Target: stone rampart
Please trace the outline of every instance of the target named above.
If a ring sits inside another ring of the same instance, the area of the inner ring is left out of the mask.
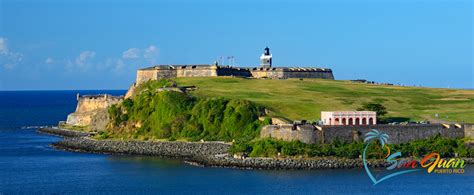
[[[218,76],[217,73],[218,66],[212,65],[207,65],[209,66],[203,65],[188,65],[186,66],[177,66],[176,69],[177,72],[176,77],[205,77]]]
[[[334,78],[333,74],[331,69],[317,68],[253,68],[251,71],[252,77],[257,78],[267,78],[276,79],[299,78],[314,78],[329,79],[333,80]]]
[[[456,125],[443,126],[442,124],[434,124],[398,125],[384,125],[350,126],[327,126],[297,125],[287,124],[285,125],[268,125],[262,128],[261,135],[262,138],[269,137],[287,141],[298,140],[305,143],[329,143],[335,140],[339,140],[344,142],[363,141],[365,134],[374,129],[376,129],[389,135],[389,143],[397,144],[409,142],[415,140],[425,139],[434,136],[439,135],[443,137],[454,138],[472,137],[474,133],[472,125],[462,125],[457,127]]]
[[[273,138],[282,140],[287,141],[299,140],[304,143],[317,143],[320,139],[320,133],[314,126],[310,125],[301,125],[286,124],[282,125],[267,125],[262,128],[260,136],[263,138]]]
[[[116,104],[122,101],[123,100],[123,96],[113,96],[106,94],[103,94],[99,95],[84,95],[82,96],[78,95],[77,100],[78,101],[75,113],[87,112],[99,109],[103,109],[108,107],[111,105]]]
[[[415,124],[411,125],[379,125],[357,126],[322,126],[323,136],[323,140],[326,142],[330,142],[337,139],[348,142],[358,140],[363,140],[364,136],[372,129],[376,129],[389,135],[389,139],[388,142],[394,144],[405,143],[410,141],[424,139],[434,136],[439,135],[443,137],[454,138],[461,138],[465,136],[463,127],[458,128],[453,125],[451,125],[447,128],[440,124]]]
[[[284,72],[283,77],[286,78],[317,78],[334,80],[334,77],[332,71],[327,69],[313,69],[309,70],[289,70]]]
[[[288,78],[311,78],[334,79],[334,77],[331,69],[319,68],[286,68],[282,67],[270,68],[244,68],[227,66],[209,65],[160,65],[152,67],[137,70],[137,74],[136,83],[139,84],[151,80],[158,80],[164,78],[187,77],[203,77],[226,76],[250,77],[257,78],[285,79]]]
[[[251,70],[252,77],[257,78],[266,78],[275,79],[284,78],[284,73],[283,69],[269,68],[255,68]]]
[[[154,80],[158,80],[157,75],[157,71],[153,69],[139,69],[137,72],[136,81],[135,83],[139,84],[143,83],[147,81]]]
[[[109,120],[107,108],[112,105],[120,103],[123,99],[123,96],[112,96],[107,94],[95,95],[86,95],[80,96],[78,93],[77,98],[78,102],[75,112],[68,115],[66,125],[75,126],[87,127],[91,130],[103,130],[107,124]]]
[[[242,68],[226,66],[219,66],[219,68],[217,70],[217,75],[220,76],[228,76],[245,77],[250,77],[252,76],[250,70],[247,68]]]
[[[465,137],[467,137],[474,140],[474,124],[464,124],[464,131]]]

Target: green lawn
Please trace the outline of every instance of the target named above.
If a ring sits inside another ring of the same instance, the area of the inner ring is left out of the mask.
[[[457,122],[474,122],[474,90],[463,90],[432,88],[389,86],[374,85],[319,79],[307,79],[301,80],[297,79],[277,80],[249,79],[224,77],[197,77],[193,78],[179,78],[175,79],[180,86],[189,85],[195,85],[199,89],[190,93],[205,96],[235,98],[251,100],[264,106],[272,111],[271,116],[277,116],[295,120],[305,119],[310,120],[319,120],[321,111],[356,110],[363,102],[377,102],[383,104],[388,110],[388,117],[394,117],[408,118],[413,121],[424,120],[435,120]],[[435,118],[435,113],[439,113],[440,119]]]

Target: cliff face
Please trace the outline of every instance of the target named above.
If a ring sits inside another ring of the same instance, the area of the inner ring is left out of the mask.
[[[105,94],[101,95],[91,95],[81,96],[78,94],[77,98],[78,102],[75,112],[68,115],[66,125],[73,126],[86,127],[86,129],[94,131],[100,130],[104,130],[106,126],[109,121],[108,111],[107,110],[111,105],[119,103],[123,100],[123,96],[113,96]]]

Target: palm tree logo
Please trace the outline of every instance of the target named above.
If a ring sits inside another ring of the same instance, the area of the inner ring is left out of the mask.
[[[390,156],[390,149],[386,144],[389,138],[388,134],[379,131],[373,128],[370,132],[366,133],[364,141],[366,145],[362,154],[364,167],[370,179],[373,181],[374,185],[394,176],[406,173],[415,171],[419,171],[419,169],[408,170],[396,172],[388,175],[378,180],[374,177],[372,173],[369,169],[367,163],[366,156],[366,152],[370,144],[375,141],[378,140],[382,147],[386,146],[388,150],[388,154],[384,157],[386,158]],[[398,153],[400,156],[401,154],[402,153],[398,152],[394,154],[394,155]]]
[[[366,138],[364,140],[366,143],[371,141],[375,139],[378,139],[383,147],[387,141],[389,137],[386,133],[382,133],[375,129],[372,129],[371,131],[366,134]]]
[[[387,143],[389,136],[385,133],[377,131],[379,130],[373,129],[371,131],[367,133],[365,138],[364,141],[366,144],[367,142],[366,149],[370,141],[378,140],[382,147],[383,150],[384,146],[387,148],[388,152],[386,156],[384,157],[387,158],[390,154],[390,148],[386,145],[385,144]],[[365,152],[366,150],[364,150],[364,154]]]

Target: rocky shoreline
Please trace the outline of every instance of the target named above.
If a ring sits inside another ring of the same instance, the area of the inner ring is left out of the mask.
[[[245,169],[328,169],[351,168],[358,168],[363,167],[363,163],[361,159],[352,159],[329,157],[312,158],[308,159],[284,158],[249,158],[241,159],[235,158],[227,153],[228,149],[230,148],[230,144],[219,142],[181,142],[171,141],[167,142],[157,141],[144,141],[100,140],[91,139],[89,134],[84,132],[60,129],[56,128],[40,128],[39,132],[62,136],[64,140],[52,144],[53,147],[70,151],[81,152],[129,155],[142,155],[184,159],[186,163],[199,166],[214,167],[223,167]],[[389,165],[385,160],[370,160],[368,163],[370,167],[385,167]],[[466,164],[474,164],[474,158],[465,158]]]
[[[196,142],[173,142],[151,141],[132,141],[110,140],[96,140],[85,137],[78,138],[66,138],[63,140],[52,144],[54,147],[62,149],[77,151],[97,153],[117,154],[134,155],[154,156],[180,158],[187,159],[191,159],[197,156],[206,156],[226,153],[230,146],[229,144],[214,142],[194,143]]]
[[[363,161],[359,159],[352,159],[329,157],[324,157],[304,159],[286,158],[252,158],[238,159],[226,154],[222,155],[207,156],[204,158],[195,158],[191,161],[186,162],[190,164],[208,167],[220,167],[244,169],[260,169],[283,170],[300,170],[323,169],[340,169],[363,168]],[[370,167],[387,167],[389,164],[382,160],[372,160],[368,163]]]
[[[43,127],[38,129],[38,132],[46,134],[54,135],[64,137],[86,137],[94,135],[91,133],[80,131],[63,129],[56,127]]]

